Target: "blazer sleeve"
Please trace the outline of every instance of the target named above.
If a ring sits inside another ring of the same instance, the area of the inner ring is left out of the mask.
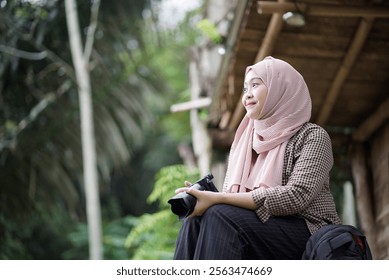
[[[253,198],[257,206],[256,213],[262,222],[266,222],[270,216],[277,216],[297,214],[303,212],[318,195],[318,194],[325,185],[326,180],[328,181],[330,171],[333,165],[333,158],[331,142],[330,138],[327,132],[319,126],[315,126],[308,129],[303,135],[301,145],[294,146],[292,156],[296,157],[292,171],[286,185],[267,188],[259,188],[252,191]]]

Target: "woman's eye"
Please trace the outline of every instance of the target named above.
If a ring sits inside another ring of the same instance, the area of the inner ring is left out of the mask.
[[[243,90],[243,93],[245,93],[247,92],[247,88],[243,88],[242,92]]]
[[[259,85],[259,83],[254,83],[253,82],[252,87],[255,87]]]

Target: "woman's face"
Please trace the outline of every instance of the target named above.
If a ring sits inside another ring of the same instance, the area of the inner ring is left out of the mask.
[[[268,89],[261,79],[251,70],[249,70],[245,77],[244,83],[243,92],[242,102],[247,112],[247,116],[253,119],[261,119],[261,112],[268,93]]]

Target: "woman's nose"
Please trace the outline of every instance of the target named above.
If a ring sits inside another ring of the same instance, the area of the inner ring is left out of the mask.
[[[253,97],[252,92],[251,94],[251,90],[248,90],[245,94],[245,99],[249,99]]]

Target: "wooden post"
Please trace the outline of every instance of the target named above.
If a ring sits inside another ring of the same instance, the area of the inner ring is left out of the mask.
[[[364,232],[368,240],[373,256],[376,251],[377,244],[376,243],[375,229],[372,193],[372,187],[373,185],[370,179],[368,169],[366,162],[366,157],[363,145],[359,143],[354,143],[352,148],[351,159],[352,172],[355,184],[357,207],[362,231]]]
[[[190,117],[192,136],[193,147],[194,153],[197,159],[197,164],[199,168],[201,176],[205,176],[210,171],[212,146],[210,137],[208,133],[206,125],[205,120],[202,120],[197,109],[192,109],[190,112]],[[191,87],[191,92],[192,100],[197,100],[200,96],[201,91],[200,78],[200,73],[198,67],[199,57],[195,53],[189,66],[189,71]]]

